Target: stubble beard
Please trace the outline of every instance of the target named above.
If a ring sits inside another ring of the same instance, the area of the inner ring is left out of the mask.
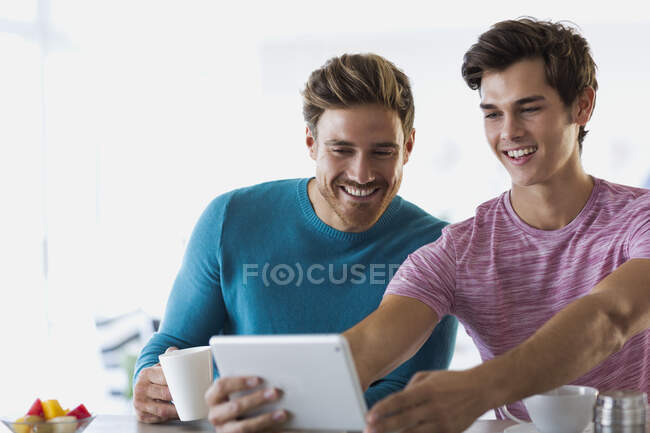
[[[325,199],[334,212],[345,225],[355,231],[364,231],[369,229],[378,221],[390,204],[395,194],[391,195],[385,184],[376,185],[381,189],[380,194],[383,194],[379,206],[375,207],[374,203],[370,202],[361,202],[359,203],[349,202],[343,206],[342,200],[337,197],[335,188],[338,189],[338,186],[331,188],[327,185],[322,184],[318,181],[317,185],[320,193]],[[396,185],[395,191],[397,191],[401,182],[401,178]],[[337,182],[332,182],[333,186]],[[345,192],[340,193],[345,195]]]

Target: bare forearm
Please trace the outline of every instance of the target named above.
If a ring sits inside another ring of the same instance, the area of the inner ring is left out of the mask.
[[[485,410],[507,403],[513,402],[530,395],[546,391],[574,380],[593,368],[609,355],[621,347],[623,339],[613,326],[606,314],[594,313],[593,299],[584,298],[571,305],[558,314],[527,341],[502,356],[489,361],[477,367],[477,373],[487,381],[496,392],[492,396],[493,400]]]
[[[435,313],[421,302],[414,299],[394,295],[386,297],[377,310],[357,325],[343,334],[347,339],[351,349],[361,384],[364,390],[368,388],[371,383],[383,377],[412,356],[422,345],[430,335],[437,321]]]

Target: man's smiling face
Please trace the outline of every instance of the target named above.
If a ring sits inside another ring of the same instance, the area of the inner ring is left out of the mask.
[[[377,105],[361,105],[351,108],[325,110],[318,120],[316,137],[308,128],[306,141],[312,158],[316,161],[316,179],[310,183],[309,197],[319,218],[332,227],[340,231],[357,232],[365,231],[377,222],[399,190],[404,165],[408,159],[414,142],[414,131],[405,139],[401,121],[396,112]]]
[[[580,125],[585,125],[588,119],[581,110],[581,97],[570,107],[565,106],[557,91],[547,83],[544,70],[544,62],[540,59],[527,59],[515,63],[502,71],[485,71],[481,83],[481,107],[484,113],[485,130],[488,142],[499,160],[509,172],[513,185],[526,186],[547,182],[555,176],[579,166],[580,155],[577,137]]]

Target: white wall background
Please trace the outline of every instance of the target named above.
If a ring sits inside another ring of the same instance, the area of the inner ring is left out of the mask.
[[[159,318],[180,262],[185,241],[204,206],[215,196],[230,189],[272,179],[310,176],[314,168],[306,153],[299,92],[310,71],[342,52],[375,52],[392,60],[411,77],[416,99],[416,148],[406,169],[401,195],[451,222],[470,217],[475,206],[508,188],[508,179],[485,145],[477,96],[464,85],[459,72],[463,53],[492,22],[524,15],[577,22],[592,45],[601,89],[582,158],[588,172],[617,182],[641,186],[650,180],[650,150],[645,133],[650,87],[647,82],[650,16],[640,2],[620,1],[603,5],[588,1],[504,2],[265,1],[0,0],[0,317],[0,341],[3,346],[0,365],[0,414],[22,411],[37,396],[86,403],[94,411],[103,413],[123,411],[106,399],[93,318],[140,309]],[[478,362],[477,353],[462,330],[453,368],[463,368]]]

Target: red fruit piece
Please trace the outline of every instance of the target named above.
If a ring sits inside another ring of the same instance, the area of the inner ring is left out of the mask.
[[[80,404],[80,405],[70,411],[69,411],[65,414],[68,416],[73,416],[77,418],[78,419],[83,419],[91,416],[91,415],[83,404]]]
[[[31,406],[26,415],[28,415],[44,417],[44,413],[41,400],[38,397]]]

